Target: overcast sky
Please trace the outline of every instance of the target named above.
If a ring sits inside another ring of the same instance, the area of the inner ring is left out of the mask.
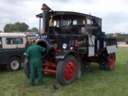
[[[18,21],[22,22],[26,22],[30,27],[38,27],[38,19],[34,16],[37,14],[41,12],[41,7],[43,3],[45,3],[50,6],[53,10],[60,10],[67,11],[65,10],[71,11],[82,12],[88,14],[94,15],[102,18],[103,30],[104,31],[109,33],[112,32],[112,33],[119,32],[123,32],[128,33],[128,0],[1,0],[0,3],[0,30],[3,30],[4,25],[8,23],[13,23]]]

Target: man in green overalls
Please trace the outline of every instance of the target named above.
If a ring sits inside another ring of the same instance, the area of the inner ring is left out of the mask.
[[[43,47],[41,47],[41,46],[34,43],[30,46],[29,46],[26,52],[30,67],[28,68],[30,68],[30,72],[29,76],[31,85],[34,85],[35,83],[35,71],[37,71],[37,80],[39,84],[41,84],[43,80],[43,78],[42,74],[43,76],[42,71],[42,59],[43,55],[42,52],[43,54],[46,49]]]

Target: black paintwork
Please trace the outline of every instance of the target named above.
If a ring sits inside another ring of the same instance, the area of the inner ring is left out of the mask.
[[[108,41],[106,36],[102,30],[102,22],[101,18],[96,17],[91,15],[75,12],[63,11],[51,11],[47,10],[49,11],[44,11],[43,13],[36,15],[39,18],[43,18],[43,25],[44,31],[45,33],[41,35],[46,37],[45,39],[49,44],[49,45],[58,50],[62,50],[57,53],[56,51],[56,56],[60,56],[58,55],[61,54],[61,53],[65,55],[68,52],[74,51],[75,53],[80,55],[83,54],[84,54],[86,58],[88,51],[89,46],[94,46],[95,48],[95,55],[99,53],[99,50],[97,48],[97,42],[99,39],[100,46],[100,50],[104,49],[104,44],[105,40],[108,44],[108,42],[113,42],[113,39],[112,41]],[[63,20],[71,20],[71,22],[73,22],[75,19],[81,22],[81,20],[85,20],[85,24],[82,23],[74,25],[71,23],[71,24],[63,26]],[[89,35],[94,35],[96,37],[94,45],[89,45],[88,42]],[[58,26],[52,26],[52,27],[48,24],[51,18],[52,17],[54,21],[55,20],[59,21]],[[89,19],[94,23],[90,24],[87,24],[87,19]],[[63,46],[63,44],[67,44],[67,48],[65,49],[61,46]],[[84,28],[87,30],[82,33],[82,32],[82,28]],[[71,50],[71,47],[73,47],[73,50]]]
[[[13,57],[17,57],[18,58],[22,61],[23,61],[24,55],[23,54],[25,50],[24,48],[10,49],[6,49],[0,48],[0,64],[8,64],[10,59]]]

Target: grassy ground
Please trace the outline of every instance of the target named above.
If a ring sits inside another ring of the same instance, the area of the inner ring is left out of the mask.
[[[37,86],[33,87],[28,85],[28,81],[25,77],[23,72],[22,71],[16,72],[0,72],[0,96],[128,96],[128,48],[119,48],[117,54],[117,61],[116,70],[111,72],[112,71],[100,71],[97,66],[93,68],[93,71],[87,73],[79,80],[70,85],[59,88],[61,89],[55,90],[52,87],[54,81],[55,80],[49,77],[48,77],[44,79],[44,85],[40,86]]]

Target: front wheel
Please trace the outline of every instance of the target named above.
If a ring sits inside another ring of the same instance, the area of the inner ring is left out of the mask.
[[[63,85],[66,85],[71,83],[75,80],[79,78],[81,73],[80,70],[81,72],[80,67],[80,65],[77,59],[73,56],[69,56],[65,58],[65,59],[58,62],[57,67],[56,78],[59,83]]]
[[[8,65],[7,65],[9,70],[16,71],[20,69],[21,65],[21,61],[18,59],[20,58],[14,57],[10,59]]]

